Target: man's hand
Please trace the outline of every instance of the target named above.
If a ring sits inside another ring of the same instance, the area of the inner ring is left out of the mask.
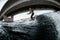
[[[33,12],[31,11],[27,14],[31,14]]]

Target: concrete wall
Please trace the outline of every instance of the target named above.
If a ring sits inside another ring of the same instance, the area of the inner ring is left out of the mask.
[[[4,16],[4,21],[7,22],[13,22],[13,16],[10,17],[12,18],[8,18],[7,16]]]

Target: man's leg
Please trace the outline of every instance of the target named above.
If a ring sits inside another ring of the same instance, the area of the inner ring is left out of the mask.
[[[33,17],[34,13],[32,13],[31,18],[33,21]]]

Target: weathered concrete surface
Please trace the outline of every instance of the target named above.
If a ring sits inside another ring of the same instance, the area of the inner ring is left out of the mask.
[[[29,6],[34,5],[46,5],[50,6],[48,5],[53,6],[54,10],[56,7],[56,9],[60,9],[60,5],[57,1],[53,0],[9,0],[5,5],[1,11],[0,16],[0,20],[2,18],[5,13],[6,15],[13,11],[15,11],[17,9]],[[51,8],[52,8],[52,7],[51,6]],[[54,9],[54,7],[55,7],[55,8]]]
[[[10,16],[10,18],[6,16],[4,16],[4,21],[7,22],[13,22],[13,16]]]

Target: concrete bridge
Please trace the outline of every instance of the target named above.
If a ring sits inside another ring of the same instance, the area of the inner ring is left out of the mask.
[[[4,15],[8,16],[15,15],[17,11],[21,11],[20,12],[24,10],[28,10],[29,7],[34,8],[32,9],[39,8],[48,8],[56,10],[60,10],[60,1],[58,0],[8,0],[7,2],[2,9],[0,13],[0,20],[5,19],[3,17]]]

